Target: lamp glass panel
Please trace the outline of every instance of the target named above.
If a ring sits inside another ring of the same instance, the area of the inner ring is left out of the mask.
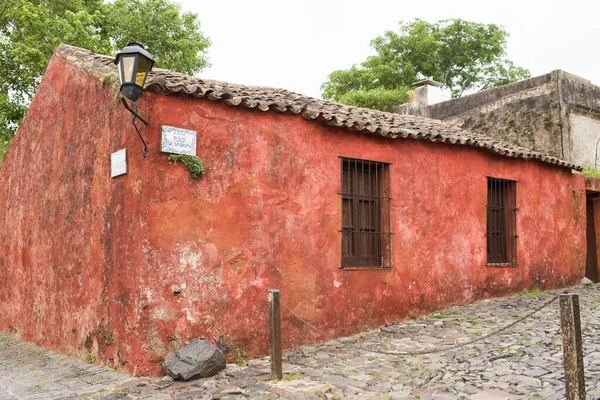
[[[133,54],[127,54],[123,55],[119,64],[122,65],[122,79],[121,84],[130,83],[134,83],[134,72],[135,60],[136,56]]]
[[[149,71],[151,64],[150,65],[150,60],[143,56],[139,56],[138,63],[138,67],[136,75],[136,79],[135,82],[137,86],[143,87],[147,74]]]

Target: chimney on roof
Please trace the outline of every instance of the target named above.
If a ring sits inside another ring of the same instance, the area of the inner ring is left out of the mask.
[[[415,89],[411,97],[412,108],[419,108],[442,102],[450,99],[450,96],[441,89],[442,83],[437,82],[429,79],[425,79],[414,83]]]

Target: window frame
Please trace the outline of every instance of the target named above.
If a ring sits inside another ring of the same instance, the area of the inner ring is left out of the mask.
[[[339,156],[341,162],[340,166],[341,188],[339,194],[341,198],[341,255],[340,269],[392,269],[391,236],[391,194],[390,163]],[[368,204],[365,210],[364,203]]]
[[[486,176],[486,229],[485,233],[486,241],[486,261],[485,265],[488,267],[518,267],[518,263],[517,202],[517,180],[513,180],[489,176]]]

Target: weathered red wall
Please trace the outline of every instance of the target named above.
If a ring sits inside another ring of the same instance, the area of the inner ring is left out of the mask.
[[[54,56],[24,122],[0,170],[0,327],[33,342],[82,357],[89,351],[101,361],[136,374],[157,374],[163,356],[197,337],[222,338],[231,349],[241,348],[253,355],[267,352],[267,289],[280,288],[283,302],[332,335],[343,335],[481,298],[504,295],[535,286],[547,288],[570,285],[583,277],[585,266],[585,199],[583,178],[564,169],[537,162],[503,158],[475,148],[365,135],[331,127],[297,116],[236,108],[205,100],[145,93],[139,104],[151,117],[151,125],[141,129],[150,146],[150,157],[142,159],[140,142],[123,107],[115,99],[115,88]],[[393,270],[340,270],[341,239],[340,156],[391,162]],[[485,266],[486,176],[518,180],[518,268],[489,268]],[[184,166],[171,164],[159,151],[160,125],[170,125],[198,131],[198,153],[208,170],[204,178],[193,181]],[[284,347],[321,339],[283,311]],[[128,175],[110,179],[110,153],[128,148]]]

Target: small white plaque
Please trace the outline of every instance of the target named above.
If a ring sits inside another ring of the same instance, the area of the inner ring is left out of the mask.
[[[114,177],[126,174],[127,172],[127,164],[126,149],[122,149],[111,154],[111,177],[115,178]]]
[[[168,126],[162,126],[162,133],[161,150],[162,152],[196,156],[196,131],[194,131]]]

